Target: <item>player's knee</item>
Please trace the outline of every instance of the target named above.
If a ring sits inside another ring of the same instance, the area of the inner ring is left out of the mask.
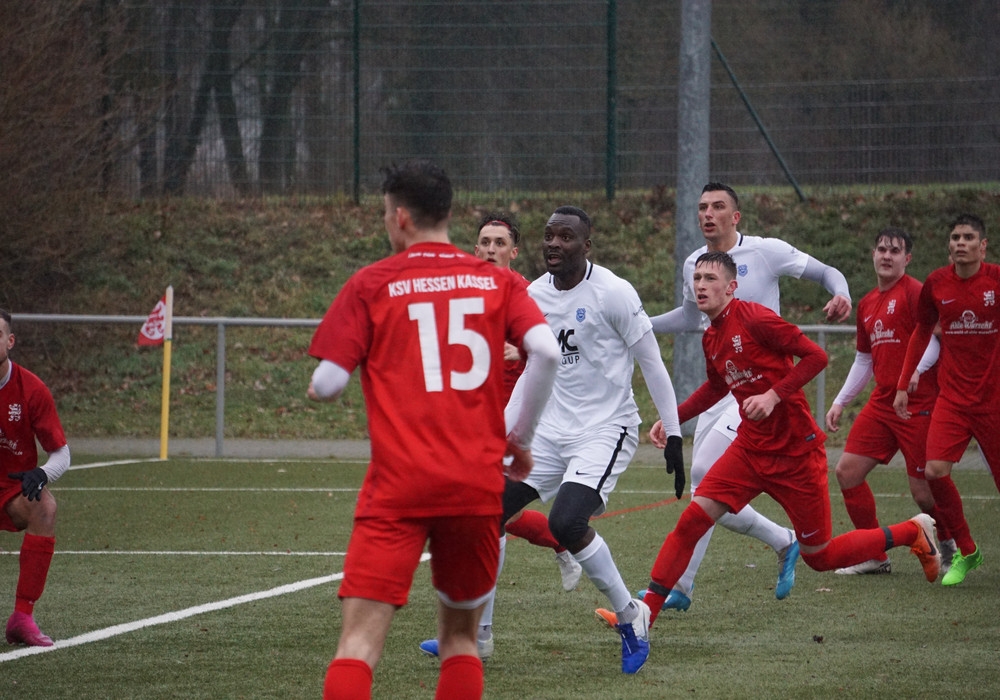
[[[549,517],[549,529],[555,539],[564,547],[571,549],[585,537],[589,529],[589,515],[578,511],[573,512],[568,509],[553,509]]]

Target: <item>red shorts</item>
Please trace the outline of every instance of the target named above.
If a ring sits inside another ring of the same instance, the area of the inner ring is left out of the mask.
[[[0,492],[0,530],[15,532],[21,531],[23,528],[16,526],[7,513],[6,506],[12,499],[21,495],[22,491],[22,487],[20,481],[8,479],[6,476],[0,476],[0,479],[6,479],[13,485],[4,487]]]
[[[828,484],[828,467],[826,453],[822,443],[802,455],[780,455],[745,449],[735,441],[709,470],[698,487],[696,495],[720,502],[728,506],[732,512],[738,512],[759,494],[766,493],[781,505],[791,520],[799,543],[808,546],[820,546],[832,538],[831,511]]]
[[[908,475],[914,478],[925,479],[923,469],[926,462],[926,441],[932,413],[928,411],[913,415],[909,420],[900,419],[891,406],[869,402],[862,409],[853,423],[844,448],[845,452],[875,459],[881,464],[887,464],[899,450],[903,455]]]
[[[496,582],[499,559],[500,515],[492,516],[459,516],[397,519],[371,518],[355,519],[344,565],[344,579],[338,594],[340,598],[356,597],[402,606],[406,604],[413,577],[426,543],[431,556],[432,583],[437,590],[456,602],[475,600],[489,592]]]
[[[977,440],[986,461],[996,480],[1000,475],[1000,470],[992,465],[1000,465],[1000,434],[997,412],[970,412],[944,399],[940,396],[933,413],[927,437],[927,459],[954,463],[960,461],[973,437]]]

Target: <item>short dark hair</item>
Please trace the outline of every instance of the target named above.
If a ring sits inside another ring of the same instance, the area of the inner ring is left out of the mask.
[[[709,182],[703,187],[702,194],[708,192],[723,191],[727,193],[733,201],[734,209],[739,211],[739,197],[733,188],[725,184],[717,182]]]
[[[0,307],[0,318],[7,323],[8,332],[12,332],[12,315],[6,310]]]
[[[913,241],[911,235],[903,229],[896,227],[888,227],[879,231],[874,240],[876,247],[881,240],[885,239],[889,241],[898,240],[903,242],[906,254],[912,253]]]
[[[390,197],[398,204],[409,210],[416,225],[424,228],[435,226],[448,217],[451,211],[453,193],[449,178],[443,169],[428,160],[411,160],[399,165],[394,164],[382,169],[383,177],[382,192]]]
[[[949,231],[960,225],[968,225],[977,231],[982,239],[986,239],[986,226],[983,219],[973,214],[967,213],[962,213],[950,224]]]
[[[737,274],[737,268],[734,260],[727,252],[717,251],[709,251],[699,256],[696,260],[695,267],[701,264],[716,264],[722,266],[726,271],[731,279],[735,279]]]
[[[510,232],[512,244],[515,246],[519,245],[520,232],[516,217],[511,213],[496,211],[487,211],[480,219],[477,228],[477,235],[486,226],[493,223],[496,223],[507,227]]]
[[[591,220],[585,211],[575,206],[569,205],[562,205],[555,209],[554,214],[562,214],[575,216],[579,218],[586,227],[589,234],[592,228]]]

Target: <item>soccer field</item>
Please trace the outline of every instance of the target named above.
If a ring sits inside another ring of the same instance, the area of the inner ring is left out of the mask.
[[[75,467],[52,487],[60,506],[56,551],[45,594],[35,610],[40,627],[57,641],[51,649],[0,647],[0,698],[318,698],[339,630],[338,589],[354,501],[366,466],[359,462],[189,459],[107,461],[74,456]],[[563,592],[552,553],[512,539],[500,581],[495,621],[496,653],[485,665],[486,698],[751,698],[996,696],[1000,691],[1000,620],[996,613],[1000,580],[999,497],[988,472],[969,468],[954,472],[972,530],[985,556],[985,564],[957,588],[927,584],[916,559],[904,548],[893,550],[890,576],[845,577],[798,567],[796,586],[788,600],[775,601],[776,555],[757,541],[717,529],[697,582],[688,613],[663,612],[652,631],[650,660],[637,676],[621,675],[618,636],[595,620],[593,610],[607,602],[585,578],[575,592]],[[661,466],[633,464],[621,479],[605,516],[595,520],[630,588],[644,587],[656,552],[681,511]],[[375,698],[433,698],[438,662],[420,655],[416,644],[435,633],[435,597],[426,564],[419,566],[408,606],[399,611],[375,677]],[[882,467],[870,475],[882,522],[887,524],[916,514],[901,467]],[[0,533],[0,589],[13,598],[21,535]],[[850,528],[836,485],[831,492],[835,534]],[[786,524],[787,519],[770,498],[757,499],[758,509]]]

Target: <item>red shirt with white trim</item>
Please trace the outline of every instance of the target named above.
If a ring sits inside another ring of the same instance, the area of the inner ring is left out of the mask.
[[[38,466],[37,440],[45,451],[50,453],[64,447],[67,443],[52,395],[41,379],[28,370],[11,362],[11,376],[0,390],[0,473],[4,482],[8,473],[30,470]],[[6,487],[8,483],[0,483],[0,488]]]
[[[919,281],[908,275],[904,275],[891,287],[884,291],[875,288],[861,299],[857,307],[857,351],[871,355],[875,385],[869,400],[891,408],[895,397],[896,387],[904,362],[908,340],[916,325],[917,305],[922,286]],[[937,368],[936,364],[920,375],[917,391],[909,395],[908,403],[909,410],[915,413],[932,409],[937,396]]]
[[[356,517],[416,517],[500,514],[504,481],[501,461],[506,448],[503,393],[504,339],[520,346],[527,330],[546,322],[515,273],[481,260],[447,243],[423,243],[364,268],[351,277],[332,303],[313,338],[308,354],[318,359],[332,361],[349,372],[360,365],[373,456],[356,507]]]
[[[954,265],[935,270],[926,278],[918,301],[917,318],[918,326],[915,330],[913,348],[907,355],[903,371],[898,379],[897,388],[905,389],[903,374],[913,371],[935,324],[941,323],[941,347],[938,377],[941,398],[968,409],[978,411],[993,411],[1000,407],[1000,303],[1000,265],[984,262],[976,273],[968,278],[961,278],[955,272]]]
[[[740,406],[741,423],[735,441],[752,450],[790,455],[802,454],[822,444],[826,437],[815,422],[802,387],[827,365],[826,353],[804,335],[798,327],[786,321],[763,305],[734,298],[713,321],[702,337],[708,380],[678,408],[682,424],[713,405],[730,391]],[[748,420],[742,406],[745,399],[763,393],[773,388],[781,400],[764,420]],[[792,357],[802,358],[796,364]]]

